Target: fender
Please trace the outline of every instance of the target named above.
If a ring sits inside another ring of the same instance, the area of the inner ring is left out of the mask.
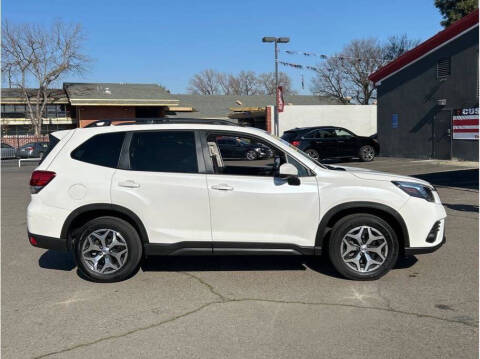
[[[61,238],[67,239],[69,229],[74,220],[79,216],[85,213],[93,211],[101,211],[116,212],[124,216],[129,218],[136,226],[142,241],[145,243],[149,243],[148,235],[144,225],[140,219],[135,213],[128,209],[124,207],[118,205],[105,203],[96,203],[94,204],[90,204],[79,207],[73,211],[66,219],[62,227]]]
[[[337,205],[328,210],[321,220],[318,229],[315,243],[315,247],[322,247],[324,238],[327,233],[328,225],[333,218],[338,214],[345,211],[345,214],[364,213],[369,213],[373,214],[377,213],[382,214],[386,214],[396,222],[403,238],[404,247],[410,247],[408,229],[401,215],[394,209],[386,205],[375,202],[361,201],[354,201],[352,202],[348,202]]]

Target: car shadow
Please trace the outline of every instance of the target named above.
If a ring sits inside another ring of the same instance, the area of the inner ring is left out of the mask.
[[[150,257],[144,260],[140,268],[146,272],[185,272],[192,271],[196,272],[207,271],[302,271],[309,269],[324,275],[345,280],[335,269],[326,255],[316,256],[246,256],[174,256]],[[412,267],[417,261],[416,257],[412,256],[406,257],[400,256],[396,264],[393,269],[403,269]]]
[[[304,271],[309,269],[324,275],[340,279],[344,279],[335,269],[326,255],[318,256],[246,256],[156,256],[145,258],[142,262],[140,269],[145,272],[187,272],[191,271],[195,272],[208,271]],[[39,267],[54,270],[70,271],[77,267],[72,253],[52,250],[48,250],[39,257]],[[393,269],[400,269],[409,268],[414,265],[417,261],[416,257],[412,256],[400,257]],[[77,274],[83,279],[90,281],[90,279],[84,276],[81,272],[77,270]]]
[[[454,204],[442,203],[444,206],[448,208],[456,211],[465,212],[479,212],[479,206],[477,205],[458,204]]]
[[[77,267],[72,253],[68,252],[58,251],[52,250],[48,250],[42,254],[39,259],[39,266],[42,268],[56,270],[70,271]]]
[[[462,170],[457,170],[442,172],[438,172],[414,175],[412,176],[429,182],[434,185],[439,186],[456,187],[468,189],[473,189],[478,190],[479,184],[479,173],[478,169],[466,169]]]

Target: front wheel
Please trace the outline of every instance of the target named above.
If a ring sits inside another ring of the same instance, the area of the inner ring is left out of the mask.
[[[373,160],[375,156],[375,150],[372,146],[368,145],[363,145],[359,150],[359,157],[361,161],[365,162],[369,162]]]
[[[116,282],[126,279],[135,273],[139,266],[142,255],[142,243],[136,230],[127,222],[119,218],[106,216],[94,219],[86,223],[80,230],[80,236],[75,243],[75,255],[78,267],[82,274],[92,280],[100,282]]]
[[[372,280],[380,278],[388,272],[395,264],[398,258],[399,246],[397,237],[395,232],[387,222],[377,216],[366,214],[354,214],[345,217],[340,220],[334,225],[330,239],[329,246],[329,256],[332,263],[339,273],[349,279],[358,280]]]

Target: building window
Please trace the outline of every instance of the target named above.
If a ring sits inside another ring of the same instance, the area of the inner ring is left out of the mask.
[[[451,72],[450,58],[446,58],[442,58],[438,60],[437,65],[437,79],[439,80],[443,80],[447,79]]]

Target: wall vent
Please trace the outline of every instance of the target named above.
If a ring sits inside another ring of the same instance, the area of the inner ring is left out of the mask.
[[[442,80],[447,79],[450,74],[451,70],[450,62],[450,58],[446,58],[442,58],[438,60],[437,65],[437,78],[438,80]]]

